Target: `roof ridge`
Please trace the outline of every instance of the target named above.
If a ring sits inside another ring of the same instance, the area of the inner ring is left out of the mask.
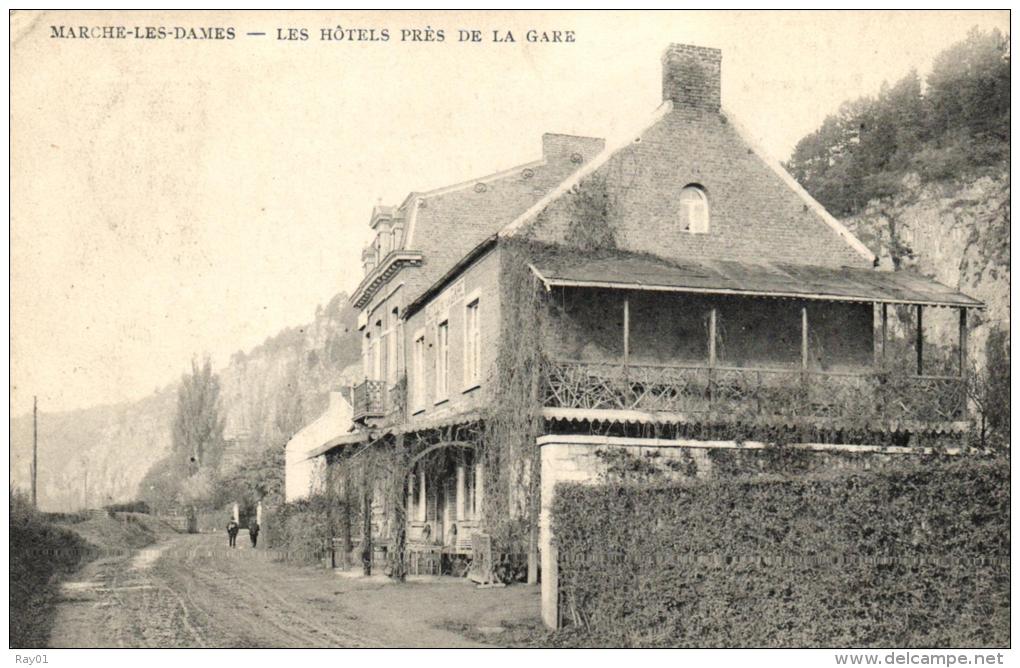
[[[518,230],[532,218],[536,216],[550,204],[568,191],[575,185],[605,164],[610,158],[633,142],[633,137],[639,137],[669,113],[673,107],[672,101],[666,99],[654,112],[650,121],[645,123],[638,132],[627,134],[628,139],[620,142],[613,147],[604,149],[601,153],[588,163],[573,173],[519,216],[508,224],[497,234],[501,237],[513,236]]]
[[[438,196],[451,193],[466,188],[470,187],[479,182],[505,178],[525,169],[546,165],[545,157],[483,176],[428,191],[421,192],[413,191],[406,197],[400,208],[410,205],[405,243],[409,247],[414,241],[416,227],[417,213],[419,205],[424,198]]]
[[[806,205],[810,208],[831,228],[859,254],[868,261],[874,262],[877,256],[846,227],[830,213],[783,167],[781,163],[766,150],[740,121],[738,116],[729,111],[726,107],[722,107],[721,111],[729,121],[736,131],[738,135],[773,172],[792,190],[803,199]]]
[[[547,163],[544,157],[543,158],[518,165],[495,172],[431,190],[417,193],[418,198],[437,196],[472,186],[477,183],[483,181],[507,177],[512,175],[523,169],[541,166]]]

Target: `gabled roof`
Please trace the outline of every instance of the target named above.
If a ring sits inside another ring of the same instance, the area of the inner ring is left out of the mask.
[[[563,254],[543,257],[532,264],[532,270],[547,287],[588,287],[690,293],[757,296],[821,300],[982,308],[982,302],[922,276],[905,271],[892,272],[870,269],[822,267],[784,263],[751,264],[732,261],[668,261],[646,255],[613,252],[590,256]]]
[[[617,143],[611,148],[604,149],[597,157],[575,172],[568,178],[499,230],[499,237],[507,237],[515,235],[530,223],[551,204],[568,193],[576,186],[603,166],[616,154],[627,147],[646,130],[653,126],[673,110],[672,101],[665,100],[656,109],[650,118],[637,130],[631,133],[622,141]]]
[[[407,300],[413,300],[444,275],[474,248],[499,230],[603,150],[605,141],[597,138],[547,133],[542,137],[543,155],[540,160],[525,163],[512,168],[431,191],[410,193],[400,206],[393,209],[393,216],[406,219],[406,234],[400,253],[416,253],[417,260],[403,263],[395,269],[410,265],[415,267],[414,275],[404,279]],[[351,298],[355,306],[363,307],[396,271],[390,271],[386,276],[382,268],[389,261],[385,259],[363,280]]]
[[[841,238],[866,260],[873,263],[877,262],[877,256],[845,226],[833,216],[814,198],[807,191],[782,165],[779,160],[770,154],[739,120],[736,116],[724,110],[724,114],[741,137],[767,166],[777,175],[786,186],[796,193],[813,212]]]
[[[675,196],[650,175],[667,163],[675,171],[686,174],[685,182],[708,185],[710,200],[714,196],[713,210],[719,204],[725,204],[727,229],[721,238],[708,235],[685,244],[679,254],[723,258],[732,250],[734,239],[751,234],[778,236],[777,231],[791,234],[794,239],[811,235],[813,243],[810,247],[822,253],[825,259],[814,264],[835,264],[833,248],[843,246],[844,265],[874,263],[876,255],[804,189],[728,111],[712,113],[678,107],[666,99],[639,129],[572,175],[499,231],[501,238],[529,231],[543,241],[556,243],[562,235],[563,218],[571,216],[566,211],[571,194],[589,177],[599,174],[607,178],[607,185],[624,198],[643,189],[655,191],[660,202]],[[622,216],[635,215],[652,222],[655,215],[670,217],[659,207],[647,199],[629,202]],[[638,183],[620,184],[620,174],[627,169],[630,160]],[[748,188],[734,187],[731,181],[736,171],[749,179]],[[543,233],[541,219],[552,212],[553,230]],[[753,213],[737,218],[734,209],[754,207],[753,202],[758,205]],[[743,238],[744,246],[738,252],[748,254],[750,244]],[[814,258],[807,254],[803,261],[810,264]],[[732,203],[746,199],[738,207]],[[677,180],[672,186],[684,185]]]

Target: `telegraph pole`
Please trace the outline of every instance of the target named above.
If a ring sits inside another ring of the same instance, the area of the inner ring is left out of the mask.
[[[38,509],[37,496],[37,474],[38,464],[37,449],[38,445],[37,432],[37,397],[33,395],[33,451],[31,471],[31,499],[33,508]]]
[[[83,487],[82,510],[88,510],[88,473],[89,461],[86,457],[81,457],[80,462],[82,465],[83,475]]]

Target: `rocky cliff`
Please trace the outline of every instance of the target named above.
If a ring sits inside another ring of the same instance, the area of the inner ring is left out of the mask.
[[[359,364],[360,348],[355,326],[357,314],[349,307],[347,294],[340,294],[318,310],[309,324],[282,331],[248,352],[237,351],[219,372],[227,438],[226,465],[265,447],[279,447],[291,433],[325,409],[329,391],[349,385]],[[170,452],[170,427],[176,404],[176,384],[171,384],[138,401],[62,413],[39,412],[39,499],[42,510],[74,510],[86,503],[92,507],[136,497],[139,483],[151,466]],[[32,418],[30,414],[11,419],[11,486],[25,490],[29,489],[32,442]]]
[[[1010,311],[1010,188],[1008,165],[999,168],[926,183],[912,173],[904,177],[895,196],[870,201],[864,211],[843,221],[863,242],[880,255],[881,267],[889,269],[908,269],[916,271],[983,301],[988,309],[971,314],[969,345],[970,358],[981,364],[988,335],[996,327],[1008,331]],[[926,315],[925,338],[936,344],[955,344],[958,334],[957,314],[945,309],[931,309]]]

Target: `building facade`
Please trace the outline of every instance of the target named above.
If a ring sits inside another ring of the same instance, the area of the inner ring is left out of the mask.
[[[694,459],[697,475],[712,475],[708,449],[762,446],[778,442],[809,450],[849,450],[886,455],[965,446],[969,426],[965,388],[967,313],[981,303],[922,276],[877,270],[874,254],[805,192],[720,105],[721,53],[714,49],[672,44],[662,57],[662,105],[627,141],[607,150],[602,139],[546,134],[537,161],[437,191],[410,194],[399,206],[375,208],[370,223],[376,235],[363,254],[365,276],[351,300],[360,311],[364,379],[352,389],[353,437],[334,447],[332,465],[345,466],[344,453],[389,448],[400,455],[388,474],[400,478],[397,519],[374,537],[413,571],[435,571],[473,555],[477,534],[498,534],[497,525],[516,526],[516,551],[527,558],[529,581],[541,576],[545,620],[555,625],[557,556],[548,514],[557,481],[599,481],[607,449]],[[925,342],[923,319],[931,310],[958,318],[958,341]]]

